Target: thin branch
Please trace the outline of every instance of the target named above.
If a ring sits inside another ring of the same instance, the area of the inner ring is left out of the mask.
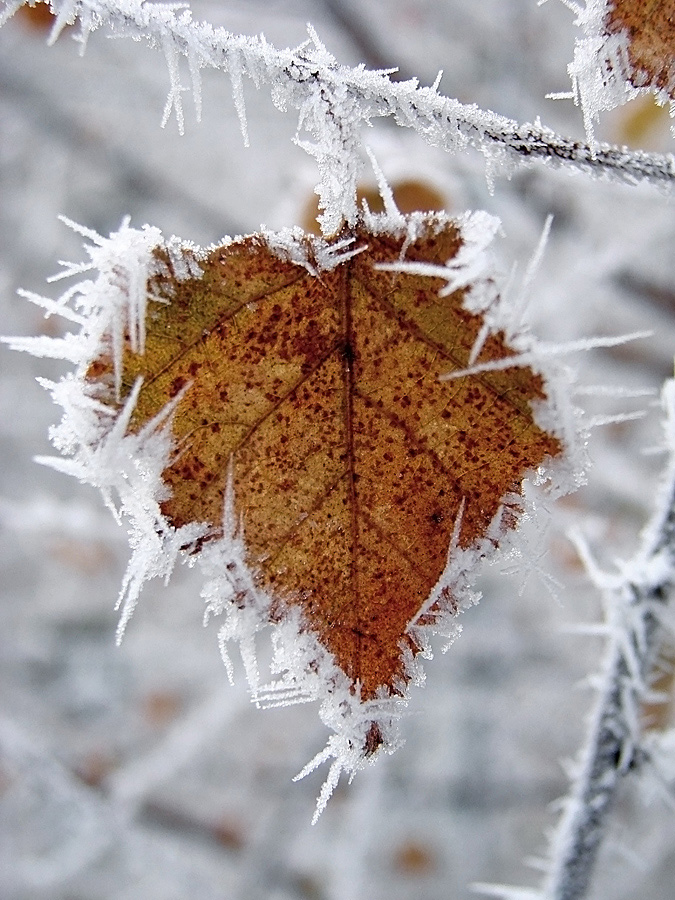
[[[581,900],[586,894],[620,779],[642,761],[639,711],[649,687],[649,680],[660,639],[660,611],[675,580],[675,446],[671,435],[668,471],[660,496],[662,500],[645,531],[639,551],[616,578],[596,572],[592,561],[587,558],[589,570],[602,590],[608,623],[609,640],[597,703],[569,797],[565,800],[565,810],[553,839],[551,866],[543,893],[544,900]],[[672,433],[675,423],[675,382],[669,381],[664,391],[668,417],[667,426]]]
[[[587,895],[597,857],[621,779],[650,760],[649,749],[643,748],[640,730],[640,712],[649,690],[649,682],[662,635],[661,612],[675,581],[675,380],[669,380],[663,389],[669,457],[658,506],[644,531],[638,552],[616,575],[606,575],[598,570],[583,540],[577,538],[578,549],[591,577],[601,590],[607,619],[600,631],[608,640],[602,672],[598,676],[598,697],[588,728],[587,739],[577,761],[569,794],[564,800],[561,819],[552,837],[545,884],[538,890],[495,884],[474,884],[477,893],[507,900],[583,900]]]
[[[469,145],[478,148],[494,164],[526,165],[538,161],[628,183],[647,182],[671,191],[675,183],[675,157],[671,154],[646,153],[604,144],[591,145],[565,138],[538,124],[521,124],[500,115],[440,95],[434,87],[421,87],[416,79],[393,82],[388,73],[340,65],[311,31],[311,40],[294,50],[274,48],[261,36],[234,35],[224,29],[193,21],[189,8],[149,4],[135,0],[50,0],[50,7],[58,15],[55,39],[60,28],[79,19],[82,45],[92,30],[104,26],[116,34],[144,40],[151,46],[162,50],[172,61],[176,54],[189,60],[189,75],[195,82],[202,68],[215,68],[248,76],[256,85],[271,84],[273,100],[280,109],[300,109],[301,125],[315,138],[314,151],[322,171],[322,209],[337,201],[337,184],[344,184],[339,210],[348,222],[352,220],[356,210],[354,198],[347,196],[355,179],[351,171],[343,178],[344,161],[361,125],[376,117],[392,116],[399,125],[413,128],[428,142],[454,152]],[[0,25],[16,11],[27,0],[0,0]],[[178,99],[183,88],[173,65],[170,97]],[[331,120],[334,125],[339,116],[341,126],[319,130],[318,119]],[[193,84],[196,99],[199,94],[199,84]],[[180,116],[180,103],[174,111]]]

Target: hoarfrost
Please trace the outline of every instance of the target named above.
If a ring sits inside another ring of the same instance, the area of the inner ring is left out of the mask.
[[[125,0],[123,6],[110,0],[50,0],[57,17],[53,34],[58,35],[66,23],[80,22],[79,41],[83,50],[89,32],[106,26],[115,36],[130,36],[164,52],[171,80],[162,123],[174,112],[181,131],[184,125],[179,57],[187,57],[197,118],[201,116],[201,68],[216,68],[228,73],[245,143],[247,132],[242,82],[246,76],[258,86],[269,85],[273,101],[280,110],[294,109],[298,111],[298,144],[315,157],[321,178],[316,188],[322,212],[320,222],[324,235],[336,234],[343,221],[353,225],[357,216],[355,184],[361,165],[359,155],[361,127],[377,117],[390,116],[401,126],[414,129],[423,139],[452,153],[474,145],[485,156],[488,180],[537,161],[632,183],[647,181],[670,189],[675,181],[675,165],[672,156],[634,152],[604,144],[587,146],[560,136],[538,123],[522,123],[439,94],[437,84],[422,88],[416,79],[394,83],[389,77],[391,70],[369,71],[362,65],[351,68],[339,64],[309,25],[309,40],[294,50],[277,50],[262,37],[245,37],[194,20],[183,4],[147,4],[139,0]],[[608,79],[609,89],[598,74],[598,60],[602,58],[597,34],[602,0],[591,0],[579,17],[589,36],[580,42],[570,71],[591,137],[593,117],[605,106],[608,90],[624,91],[624,83]],[[5,2],[0,15],[0,26],[24,3]],[[617,43],[612,60],[619,64],[623,46]],[[310,139],[299,138],[304,130]]]
[[[505,370],[512,367],[536,364],[547,358],[559,357],[602,347],[614,347],[636,340],[651,337],[651,332],[639,331],[614,337],[599,337],[582,339],[575,341],[555,343],[551,342],[538,342],[535,348],[527,350],[511,357],[479,363],[461,370],[455,370],[440,378],[447,380],[479,374],[483,372]]]

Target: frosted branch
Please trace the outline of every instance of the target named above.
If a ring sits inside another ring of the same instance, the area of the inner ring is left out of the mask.
[[[675,579],[675,443],[672,438],[675,421],[675,382],[669,381],[664,390],[670,455],[667,473],[660,494],[660,504],[643,534],[641,545],[635,557],[622,567],[619,576],[607,576],[597,571],[583,544],[579,546],[592,578],[602,590],[607,619],[608,642],[597,703],[590,724],[587,743],[580,756],[570,794],[566,800],[563,815],[553,840],[551,866],[541,900],[581,900],[586,894],[608,817],[619,782],[643,757],[639,724],[639,712],[649,686],[649,680],[660,637],[660,612]]]
[[[354,150],[360,145],[359,128],[376,117],[392,116],[399,125],[415,129],[428,142],[453,152],[471,145],[484,153],[491,167],[527,165],[537,161],[627,183],[648,182],[670,190],[675,183],[675,157],[671,154],[646,153],[604,144],[588,144],[567,139],[538,124],[519,124],[512,119],[439,95],[436,85],[422,88],[416,79],[400,82],[391,81],[390,72],[341,65],[325,48],[311,28],[309,41],[294,50],[273,48],[263,37],[238,35],[193,20],[190,10],[180,5],[147,4],[141,0],[50,0],[51,9],[57,14],[57,26],[79,22],[79,40],[83,47],[90,32],[103,26],[114,34],[132,37],[162,51],[167,59],[170,78],[166,113],[173,111],[182,129],[180,57],[187,59],[186,74],[191,80],[197,115],[201,113],[200,72],[207,67],[229,72],[237,110],[245,134],[245,113],[241,83],[244,75],[258,86],[269,84],[273,100],[281,111],[292,107],[299,111],[299,130],[307,133],[313,141],[300,144],[317,158],[322,181],[317,189],[325,215],[322,222],[325,233],[335,229],[340,217],[352,225],[356,215],[355,188],[359,165]],[[0,0],[0,25],[28,0]]]
[[[552,837],[545,884],[538,890],[495,884],[473,884],[475,892],[505,900],[582,900],[587,896],[595,863],[622,776],[649,763],[661,752],[671,768],[670,732],[660,742],[640,734],[640,710],[648,696],[650,680],[663,629],[661,623],[663,610],[675,580],[675,381],[669,380],[664,387],[663,397],[666,410],[665,431],[669,457],[657,507],[643,533],[640,545],[634,557],[622,565],[617,575],[608,575],[597,568],[584,541],[577,537],[578,549],[590,576],[602,593],[606,620],[604,624],[589,628],[588,633],[606,635],[608,641],[602,670],[595,680],[599,695],[588,726],[587,738],[574,767],[570,792],[563,802],[563,814]]]

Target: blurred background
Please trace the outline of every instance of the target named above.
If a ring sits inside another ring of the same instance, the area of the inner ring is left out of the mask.
[[[498,251],[505,272],[517,261],[522,275],[549,213],[554,216],[551,238],[532,290],[531,327],[545,340],[562,340],[651,329],[652,338],[570,359],[582,388],[576,400],[592,419],[643,411],[642,419],[592,428],[587,485],[550,509],[550,527],[532,534],[532,565],[511,575],[494,567],[482,577],[483,601],[462,616],[463,636],[427,666],[427,685],[413,691],[403,748],[340,787],[316,826],[309,825],[325,769],[296,784],[290,780],[324,744],[328,734],[311,705],[259,712],[248,701],[242,669],[229,687],[217,647],[217,620],[204,629],[198,573],[182,566],[168,586],[149,584],[120,648],[115,646],[115,602],[129,553],[125,529],[116,525],[96,492],[33,462],[34,455],[51,453],[47,430],[60,416],[35,376],[59,377],[67,367],[0,349],[0,897],[4,900],[353,900],[465,900],[474,881],[538,885],[537,862],[567,782],[562,762],[577,752],[593,696],[583,683],[601,659],[601,639],[571,633],[572,627],[600,619],[600,605],[565,534],[572,525],[584,530],[603,567],[632,552],[657,490],[661,468],[659,387],[672,372],[675,332],[675,219],[672,201],[652,189],[612,185],[538,167],[498,180],[490,194],[480,154],[450,157],[403,129],[381,121],[365,137],[403,204],[444,207],[454,213],[483,208],[503,219]],[[169,82],[164,57],[140,44],[94,34],[82,59],[68,29],[51,49],[42,10],[18,15],[0,31],[0,333],[57,334],[61,324],[15,295],[19,287],[43,293],[59,259],[82,259],[81,240],[56,219],[60,214],[107,235],[126,216],[204,245],[261,226],[312,225],[316,176],[312,161],[292,141],[297,121],[273,108],[267,88],[245,87],[251,145],[244,149],[226,75],[205,73],[203,122],[198,125],[186,95],[186,136],[159,127]],[[537,119],[568,136],[583,138],[580,113],[571,102],[545,100],[546,93],[566,91],[575,37],[571,13],[561,3],[507,0],[194,0],[193,15],[234,32],[261,33],[276,46],[298,46],[310,21],[341,63],[389,67],[429,85],[443,68],[442,92],[525,122]],[[664,802],[628,785],[616,810],[591,896],[597,900],[667,900],[675,882],[675,821]],[[649,149],[673,150],[666,114],[643,99],[602,118],[597,138]],[[647,712],[656,727],[673,726],[673,702]]]

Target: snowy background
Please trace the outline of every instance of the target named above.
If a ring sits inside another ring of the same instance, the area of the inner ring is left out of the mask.
[[[309,825],[324,771],[295,784],[290,780],[325,743],[327,732],[310,706],[260,712],[250,705],[240,670],[235,688],[228,685],[216,641],[217,622],[203,629],[199,576],[184,566],[167,586],[148,586],[120,649],[115,646],[114,604],[128,555],[125,530],[115,524],[95,492],[32,462],[35,455],[50,453],[47,431],[60,415],[34,377],[60,375],[64,367],[0,349],[0,897],[10,900],[155,900],[312,900],[469,898],[471,881],[537,885],[536,863],[567,782],[561,761],[577,752],[592,693],[579,684],[598,665],[602,641],[569,633],[571,626],[598,620],[600,605],[565,535],[572,524],[583,528],[603,565],[630,553],[656,490],[660,470],[658,390],[672,372],[675,331],[675,219],[672,202],[652,189],[615,186],[537,167],[498,181],[491,196],[478,154],[450,157],[393,125],[379,122],[367,139],[390,182],[420,181],[442,196],[450,212],[483,208],[502,218],[501,258],[506,272],[517,259],[522,273],[549,213],[554,216],[551,240],[533,288],[532,326],[543,339],[570,339],[651,329],[653,338],[573,359],[581,384],[652,392],[642,397],[579,395],[591,418],[643,410],[644,418],[593,429],[587,486],[552,510],[549,531],[531,536],[537,571],[510,575],[491,569],[482,580],[482,603],[463,615],[464,634],[448,653],[427,664],[427,685],[413,691],[403,748],[339,788],[316,827]],[[19,287],[43,293],[59,259],[81,259],[80,240],[56,219],[59,213],[107,235],[128,214],[136,227],[147,223],[205,245],[225,235],[307,222],[316,175],[312,161],[291,142],[297,121],[274,110],[267,91],[245,85],[251,146],[244,149],[227,77],[214,73],[205,78],[203,123],[197,124],[186,99],[186,136],[159,127],[169,81],[163,56],[130,41],[93,36],[83,59],[67,32],[49,49],[45,32],[18,17],[0,31],[0,330],[4,334],[56,334],[59,325],[15,295]],[[566,90],[575,37],[571,13],[560,4],[520,0],[203,0],[191,4],[196,16],[238,33],[263,33],[276,46],[295,46],[305,39],[308,20],[341,63],[394,67],[429,84],[443,68],[442,92],[523,121],[541,120],[567,136],[583,138],[581,116],[570,102],[544,100],[546,93]],[[667,900],[675,879],[675,819],[663,802],[627,788],[617,808],[592,895],[595,900]],[[642,100],[601,119],[597,138],[672,151],[667,119]],[[673,703],[658,712],[661,724],[673,723]],[[559,582],[553,597],[546,572]]]

